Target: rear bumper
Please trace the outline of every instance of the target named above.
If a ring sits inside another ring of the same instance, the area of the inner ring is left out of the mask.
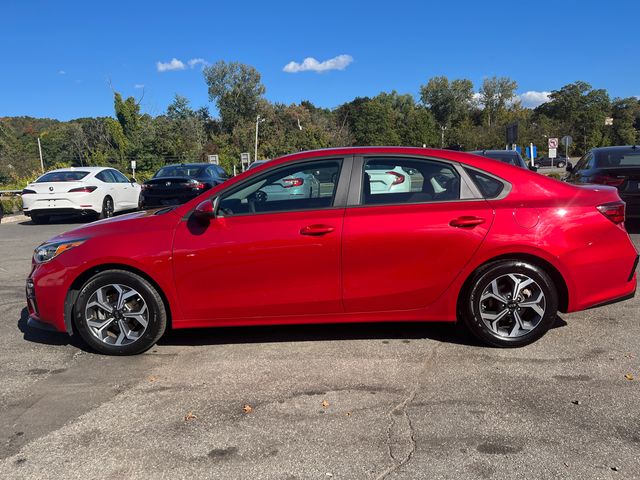
[[[98,210],[76,207],[78,208],[50,208],[40,209],[24,210],[24,215],[29,217],[33,217],[35,215],[44,215],[48,216],[63,215],[81,215],[96,214],[100,212]]]
[[[170,206],[183,204],[195,198],[200,195],[203,191],[198,191],[193,193],[173,195],[169,194],[164,194],[142,193],[140,197],[140,207],[148,208]]]

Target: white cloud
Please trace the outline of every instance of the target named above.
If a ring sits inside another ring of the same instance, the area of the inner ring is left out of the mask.
[[[146,86],[143,84],[135,84],[134,87],[136,89],[142,89]]]
[[[353,57],[349,55],[343,54],[321,62],[312,57],[305,58],[303,62],[299,63],[292,61],[284,66],[283,71],[289,73],[295,73],[305,71],[314,71],[318,73],[331,70],[344,70],[349,64],[353,62]]]
[[[61,75],[65,75],[66,73],[67,72],[63,70],[59,70],[58,74],[59,73]]]
[[[201,58],[195,58],[191,59],[187,62],[190,68],[194,68],[198,65],[206,66],[208,63],[205,59]]]
[[[524,93],[519,95],[520,100],[523,106],[527,108],[535,108],[544,103],[549,102],[551,92],[547,91],[528,91]]]
[[[161,62],[156,62],[157,71],[162,72],[176,70],[183,70],[186,68],[185,64],[181,61],[174,57],[170,61],[165,63]]]

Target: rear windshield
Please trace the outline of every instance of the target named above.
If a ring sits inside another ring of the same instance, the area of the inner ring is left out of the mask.
[[[89,174],[89,172],[83,171],[62,171],[60,172],[50,172],[45,174],[36,180],[36,183],[51,182],[69,182],[81,180]]]
[[[603,152],[596,152],[596,166],[600,168],[615,167],[640,166],[640,151],[605,151]]]
[[[196,177],[200,175],[204,168],[199,166],[178,165],[180,166],[167,166],[160,169],[154,176],[154,178],[163,177]]]
[[[507,152],[503,153],[499,152],[486,152],[482,154],[483,156],[506,163],[512,164],[513,165],[520,166],[520,163],[516,153]]]

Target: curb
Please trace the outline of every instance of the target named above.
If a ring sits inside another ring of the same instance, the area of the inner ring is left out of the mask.
[[[21,222],[30,220],[30,218],[24,215],[18,214],[16,215],[9,215],[5,216],[0,220],[0,224],[8,224]]]

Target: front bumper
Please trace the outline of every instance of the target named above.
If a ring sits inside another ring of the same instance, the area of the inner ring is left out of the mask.
[[[38,328],[72,334],[71,326],[66,324],[64,309],[67,290],[64,281],[64,276],[59,275],[61,268],[55,266],[56,258],[52,261],[34,266],[30,275],[26,281],[26,297],[29,316],[28,325]]]

